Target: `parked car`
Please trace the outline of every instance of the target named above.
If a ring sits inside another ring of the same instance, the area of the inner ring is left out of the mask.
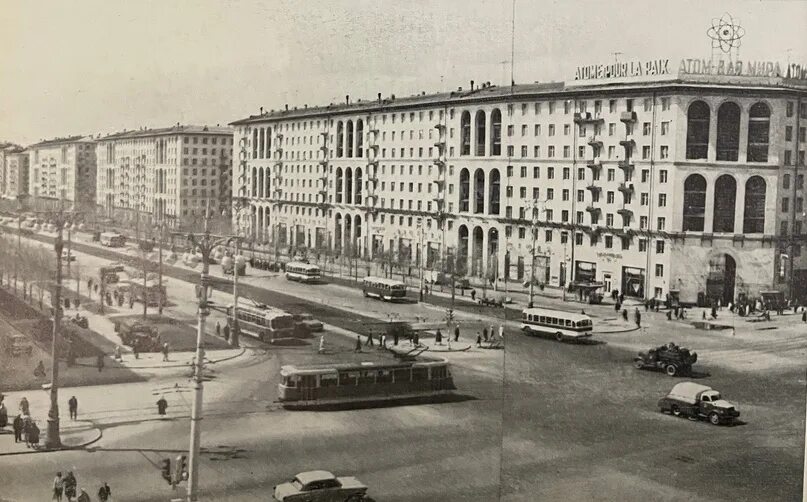
[[[709,387],[691,382],[682,382],[674,386],[668,395],[661,399],[658,403],[661,412],[668,412],[675,416],[682,416],[691,418],[706,419],[712,424],[717,425],[724,423],[731,423],[740,416],[734,404],[722,399],[721,394]]]
[[[150,326],[134,321],[128,321],[115,322],[115,329],[124,345],[137,348],[139,352],[159,352],[162,346],[160,337],[156,329]]]
[[[62,251],[62,255],[61,257],[63,261],[76,261],[76,255],[72,253],[68,253],[68,249],[67,251],[66,249]]]
[[[273,498],[280,502],[294,502],[298,501],[315,502],[332,502],[336,501],[357,502],[365,500],[368,487],[354,477],[338,477],[327,471],[318,470],[300,473],[291,480],[274,487]]]
[[[638,369],[653,369],[665,371],[667,375],[671,376],[691,374],[692,366],[697,360],[697,353],[693,352],[686,348],[678,346],[672,342],[655,348],[652,348],[646,352],[640,352],[634,359],[634,366]]]
[[[502,299],[499,299],[491,297],[482,297],[477,299],[477,302],[479,305],[488,306],[502,307],[503,303]]]
[[[315,319],[312,315],[307,313],[293,315],[294,319],[296,325],[304,328],[308,332],[316,332],[323,331],[324,327],[323,323]]]

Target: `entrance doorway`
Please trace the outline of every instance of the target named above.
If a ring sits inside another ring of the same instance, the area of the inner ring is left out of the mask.
[[[611,273],[603,273],[603,288],[605,293],[611,293],[612,289],[612,277]]]
[[[644,298],[644,284],[645,280],[644,273],[644,269],[629,267],[622,267],[622,288],[621,293],[629,297],[640,298]]]
[[[706,291],[709,302],[715,302],[719,299],[723,306],[734,301],[736,274],[736,262],[729,254],[721,254],[710,259],[709,266],[709,274],[707,278]]]

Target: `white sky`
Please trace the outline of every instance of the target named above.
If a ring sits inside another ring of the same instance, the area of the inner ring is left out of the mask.
[[[177,123],[223,124],[258,112],[258,107],[274,108],[320,104],[357,98],[374,99],[377,93],[400,95],[468,87],[469,80],[509,83],[509,66],[501,64],[510,59],[511,0],[348,0],[308,1],[142,0],[0,1],[0,138],[27,144],[57,135],[106,133],[143,126],[156,127]],[[576,65],[612,62],[617,50],[622,60],[667,57],[708,58],[712,50],[705,30],[726,11],[746,28],[739,59],[807,63],[807,1],[691,1],[605,0],[600,2],[532,0],[516,0],[515,82],[571,80]]]

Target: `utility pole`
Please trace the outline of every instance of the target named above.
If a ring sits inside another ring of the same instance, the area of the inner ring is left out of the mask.
[[[206,319],[209,314],[209,308],[207,295],[210,282],[209,272],[210,256],[212,250],[221,245],[227,245],[238,236],[218,236],[210,234],[208,209],[206,207],[204,225],[204,232],[200,234],[187,233],[187,239],[192,249],[199,248],[202,255],[202,269],[200,277],[196,350],[194,373],[194,394],[191,418],[191,424],[189,457],[189,479],[187,493],[188,502],[198,501],[199,467],[203,394],[203,382],[204,350],[203,341]],[[234,304],[233,311],[237,310]]]
[[[423,243],[424,223],[422,218],[418,217],[417,223],[417,227],[419,232],[419,252],[417,258],[418,258],[419,278],[420,285],[419,298],[422,303],[424,299],[424,288],[423,265],[423,253],[424,255]]]
[[[532,234],[531,257],[531,275],[529,291],[529,306],[533,307],[534,297],[535,270],[536,264],[536,249],[535,249],[537,237],[537,225],[540,212],[538,208],[540,201],[537,199],[531,199],[532,208],[531,229]]]

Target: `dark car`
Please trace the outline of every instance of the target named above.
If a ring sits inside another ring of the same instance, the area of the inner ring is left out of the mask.
[[[634,366],[638,369],[652,369],[665,371],[667,375],[671,376],[691,374],[692,366],[697,360],[697,353],[693,352],[686,348],[677,346],[674,342],[654,348],[646,352],[640,352],[634,359]]]

